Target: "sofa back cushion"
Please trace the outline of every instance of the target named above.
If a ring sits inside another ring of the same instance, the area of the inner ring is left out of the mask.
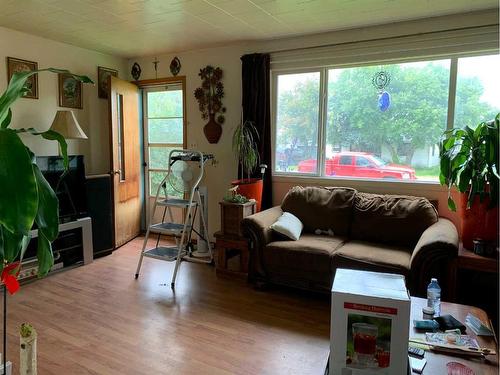
[[[351,238],[359,240],[385,243],[402,246],[413,249],[423,232],[431,225],[438,221],[438,214],[435,208],[426,198],[420,197],[389,195],[384,195],[364,193],[358,192],[354,200],[353,219],[351,230]]]
[[[314,233],[318,229],[325,231],[331,229],[335,235],[348,237],[352,218],[352,211],[356,190],[348,188],[344,188],[304,187],[296,186],[288,192],[283,201],[281,207],[284,212],[289,212],[298,217],[304,225],[304,232]]]

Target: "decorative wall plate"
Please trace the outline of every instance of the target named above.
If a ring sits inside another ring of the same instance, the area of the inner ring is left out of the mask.
[[[140,66],[137,62],[135,62],[132,67],[131,72],[131,74],[135,81],[139,80],[142,70]]]
[[[173,76],[177,76],[181,69],[181,63],[178,57],[177,56],[173,58],[170,64],[170,70]]]

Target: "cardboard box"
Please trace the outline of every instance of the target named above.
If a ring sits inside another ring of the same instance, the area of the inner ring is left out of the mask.
[[[332,289],[330,344],[330,374],[337,375],[365,375],[369,374],[384,375],[401,375],[407,373],[410,308],[410,297],[406,288],[404,277],[400,275],[342,269],[337,269]]]

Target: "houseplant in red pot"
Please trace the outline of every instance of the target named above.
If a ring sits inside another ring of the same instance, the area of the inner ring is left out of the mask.
[[[239,179],[231,182],[232,186],[238,186],[238,193],[249,199],[256,199],[256,211],[259,212],[261,207],[263,187],[263,182],[261,178],[250,178],[251,174],[259,162],[259,154],[257,146],[257,142],[259,139],[258,133],[252,121],[244,121],[237,126],[234,132],[232,142],[233,150],[237,157],[240,165],[240,172]]]
[[[498,212],[499,176],[498,166],[499,154],[499,130],[500,114],[497,114],[495,120],[481,123],[474,129],[467,126],[462,129],[452,129],[444,132],[444,138],[440,144],[440,184],[448,186],[448,205],[451,210],[456,211],[456,205],[451,195],[451,189],[454,185],[461,194],[461,225],[462,241],[465,248],[473,249],[473,240],[482,240],[498,246]]]

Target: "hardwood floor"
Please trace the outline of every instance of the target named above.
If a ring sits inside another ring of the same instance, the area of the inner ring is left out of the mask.
[[[14,362],[14,373],[18,373],[19,349],[17,327],[27,320],[38,330],[38,373],[63,375],[86,374],[112,375],[137,374],[323,374],[328,353],[329,337],[329,299],[286,290],[258,291],[242,281],[215,277],[215,267],[183,262],[178,275],[175,293],[169,287],[174,264],[145,258],[140,278],[135,281],[134,276],[142,239],[138,237],[109,256],[95,260],[92,264],[57,274],[23,286],[16,295],[8,297],[8,359]]]

